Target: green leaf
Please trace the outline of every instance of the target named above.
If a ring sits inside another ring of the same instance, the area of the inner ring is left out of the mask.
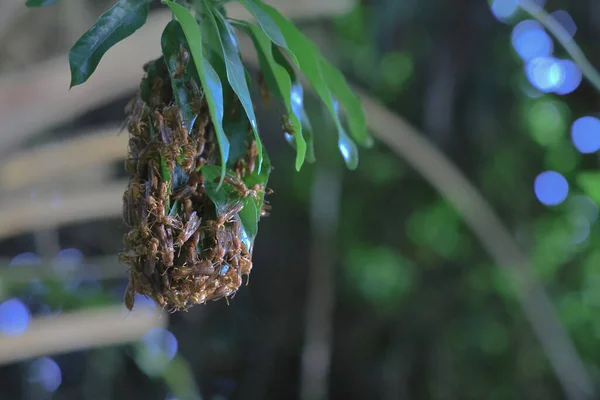
[[[160,160],[161,172],[161,176],[163,181],[169,183],[171,182],[171,173],[165,159],[161,155]]]
[[[164,58],[169,71],[175,100],[178,106],[182,119],[184,127],[190,134],[198,114],[193,112],[192,107],[192,100],[199,97],[201,93],[195,93],[194,90],[199,90],[197,82],[195,78],[197,75],[195,70],[190,62],[190,50],[184,33],[179,22],[172,20],[166,26],[161,38],[161,45]]]
[[[296,151],[296,170],[300,170],[304,162],[306,151],[306,143],[303,136],[302,127],[300,120],[301,114],[299,111],[303,109],[302,101],[300,101],[299,108],[296,110],[293,103],[293,99],[298,98],[292,90],[292,82],[289,74],[287,70],[275,60],[272,50],[272,43],[262,30],[258,26],[247,23],[241,26],[250,34],[256,48],[259,60],[260,69],[271,92],[280,98],[283,102],[285,106],[294,132],[292,136],[294,140]]]
[[[271,47],[272,53],[276,62],[280,65],[284,67],[288,73],[292,82],[296,82],[298,81],[295,70],[291,64],[290,64],[281,50],[282,49],[273,43],[272,42]]]
[[[51,5],[57,2],[59,0],[27,0],[26,2],[26,6],[29,7],[43,7]]]
[[[251,196],[245,198],[241,198],[237,190],[227,183],[224,184],[222,190],[217,190],[214,180],[220,175],[217,166],[205,165],[200,169],[205,182],[205,188],[206,192],[218,211],[226,207],[227,205],[237,201],[243,201],[244,207],[238,214],[243,227],[243,236],[247,237],[244,241],[248,249],[251,249],[254,240],[258,232],[258,223],[260,219],[260,214],[264,200],[264,191],[259,194],[258,199]],[[270,159],[265,151],[263,169],[259,174],[256,169],[253,174],[248,175],[244,178],[244,182],[248,188],[260,183],[266,189],[271,169]],[[234,175],[234,171],[228,170],[228,174]]]
[[[323,76],[333,93],[344,107],[347,115],[351,134],[356,141],[367,147],[373,146],[373,140],[368,134],[366,119],[361,101],[350,89],[342,73],[338,70],[328,61],[324,57],[321,60],[321,69]]]
[[[258,153],[258,169],[260,173],[262,162],[262,144],[258,132],[258,128],[255,114],[245,75],[245,70],[240,55],[238,42],[233,28],[221,14],[215,10],[213,13],[209,14],[209,18],[215,26],[218,32],[220,40],[226,68],[228,80],[232,88],[238,97],[243,107],[250,122],[255,137]],[[205,2],[208,8],[208,0],[205,0]]]
[[[284,36],[288,46],[287,50],[296,64],[304,74],[325,105],[334,121],[338,132],[338,147],[349,169],[355,169],[358,164],[358,152],[355,145],[347,134],[343,126],[339,117],[339,108],[336,101],[333,96],[333,93],[323,75],[321,68],[323,57],[313,43],[305,36],[287,19],[272,7],[262,3],[256,2],[257,6],[270,16],[279,27]]]
[[[117,43],[128,37],[145,24],[149,10],[149,0],[120,0],[117,4],[100,16],[92,28],[85,33],[75,44],[70,51],[69,58],[71,73],[71,87],[81,84],[88,80],[96,69],[101,59],[108,50]]]
[[[244,207],[238,214],[239,216],[245,231],[253,242],[258,232],[258,223],[260,219],[260,214],[264,200],[264,191],[261,191],[258,199],[251,196],[246,197],[244,201]],[[266,188],[271,170],[271,166],[269,158],[265,151],[264,158],[264,167],[260,173],[256,172],[245,177],[244,181],[247,187],[250,188],[255,185],[259,184]]]
[[[306,137],[307,147],[307,151],[306,158],[309,163],[314,163],[316,159],[315,154],[314,147],[313,130],[312,125],[308,116],[305,110],[306,109],[302,109],[301,122],[302,123],[304,136]]]
[[[226,163],[228,158],[230,146],[222,125],[224,112],[223,105],[223,88],[217,72],[213,68],[204,56],[202,46],[202,37],[200,29],[194,17],[187,9],[180,5],[167,0],[163,0],[163,4],[169,6],[180,23],[190,48],[191,55],[193,59],[208,103],[212,121],[216,134],[221,156],[221,176],[218,188],[222,185],[226,172]]]
[[[246,7],[248,11],[254,15],[263,31],[269,38],[273,42],[278,45],[282,47],[287,48],[287,44],[285,39],[279,27],[275,22],[258,4],[259,2],[252,0],[240,0],[241,3]]]

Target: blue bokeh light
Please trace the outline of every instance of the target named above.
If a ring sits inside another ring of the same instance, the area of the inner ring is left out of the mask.
[[[583,154],[597,152],[600,148],[600,120],[594,117],[586,116],[578,119],[572,124],[571,131],[571,135],[573,143],[577,150]]]
[[[36,253],[30,252],[26,252],[16,255],[18,256],[13,257],[8,266],[36,265],[38,265],[41,263],[41,259]]]
[[[79,250],[75,248],[67,248],[62,250],[57,254],[57,258],[65,261],[68,260],[72,262],[80,263],[83,259],[84,257],[83,253]]]
[[[577,30],[577,27],[575,22],[568,12],[564,10],[557,10],[550,14],[556,21],[560,23],[567,32],[571,38],[574,36]]]
[[[490,7],[493,14],[497,19],[502,20],[506,19],[512,16],[516,11],[518,7],[517,0],[494,0]]]
[[[551,38],[546,32],[541,24],[533,20],[525,20],[516,25],[513,29],[511,37],[512,44],[516,51],[523,60],[528,61],[540,57],[547,57],[551,55],[553,50],[553,43]]]
[[[5,335],[14,336],[22,334],[27,331],[31,320],[31,315],[26,305],[18,299],[14,298],[11,298],[0,304],[0,332]]]
[[[32,382],[38,383],[48,392],[53,392],[58,389],[62,382],[62,373],[59,365],[51,358],[47,357],[43,357],[32,361],[29,367],[29,381]]]
[[[526,63],[525,68],[526,75],[532,86],[544,93],[554,92],[558,94],[563,95],[570,93],[579,87],[582,79],[581,71],[575,63],[569,60],[560,60],[553,57],[536,57]]]
[[[154,309],[156,308],[156,304],[154,300],[138,293],[138,294],[135,295],[134,299],[135,305],[135,309]]]
[[[178,346],[177,340],[171,332],[163,328],[155,327],[147,331],[142,338],[142,343],[144,343],[149,353],[156,356],[165,357],[171,361],[177,352]]]
[[[560,95],[565,95],[570,93],[577,89],[581,83],[582,79],[582,74],[580,69],[577,64],[570,60],[560,60],[558,62],[563,71],[563,79],[555,88],[554,92]]]
[[[526,75],[532,85],[539,90],[546,93],[554,91],[558,87],[560,86],[565,79],[565,72],[560,62],[552,57],[538,57],[529,61],[525,66]]]
[[[563,202],[567,197],[569,189],[568,183],[564,176],[555,171],[544,171],[535,178],[534,185],[534,191],[537,198],[542,204],[550,206],[557,205]]]

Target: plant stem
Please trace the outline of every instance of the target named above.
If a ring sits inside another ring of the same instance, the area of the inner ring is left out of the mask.
[[[574,40],[560,23],[541,7],[531,0],[519,0],[519,6],[537,20],[554,35],[557,41],[562,45],[573,60],[580,68],[582,73],[595,88],[600,92],[600,74],[588,60],[581,49]]]

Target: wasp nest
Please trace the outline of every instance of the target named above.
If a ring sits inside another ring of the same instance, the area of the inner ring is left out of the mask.
[[[235,293],[241,285],[243,275],[248,276],[252,268],[252,243],[245,234],[238,212],[242,210],[248,195],[260,200],[260,216],[266,215],[263,186],[258,184],[248,189],[243,178],[255,171],[257,154],[255,142],[244,131],[245,149],[227,174],[222,189],[236,194],[224,204],[216,204],[207,193],[207,185],[215,185],[214,178],[207,182],[203,174],[204,166],[220,166],[221,160],[218,145],[205,98],[199,85],[192,81],[187,83],[190,95],[187,105],[192,107],[194,117],[193,125],[186,121],[174,97],[169,75],[162,58],[145,66],[146,75],[141,86],[141,92],[128,106],[129,155],[125,165],[131,177],[123,198],[123,217],[130,230],[124,237],[125,251],[120,254],[120,261],[130,266],[129,282],[125,295],[126,306],[132,310],[136,293],[153,298],[157,304],[172,311],[186,309],[192,305],[229,296]]]

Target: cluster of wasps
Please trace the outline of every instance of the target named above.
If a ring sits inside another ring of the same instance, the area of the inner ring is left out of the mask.
[[[120,262],[130,266],[129,282],[125,294],[125,306],[132,311],[136,293],[153,298],[158,305],[171,311],[186,310],[191,306],[233,295],[243,283],[242,277],[246,274],[246,282],[252,268],[252,249],[244,242],[241,222],[238,213],[242,208],[246,197],[264,198],[266,188],[259,185],[249,188],[243,182],[244,175],[254,172],[257,155],[256,143],[250,139],[245,155],[237,161],[234,172],[228,172],[224,184],[239,194],[236,199],[217,207],[207,195],[202,169],[202,165],[219,165],[220,157],[206,101],[201,92],[193,101],[197,118],[189,132],[178,107],[174,103],[168,76],[150,77],[146,68],[152,95],[146,103],[140,94],[128,106],[129,155],[125,165],[131,177],[123,198],[123,218],[130,231],[124,235],[125,251],[119,255]],[[260,216],[268,215],[269,204],[265,200]]]

